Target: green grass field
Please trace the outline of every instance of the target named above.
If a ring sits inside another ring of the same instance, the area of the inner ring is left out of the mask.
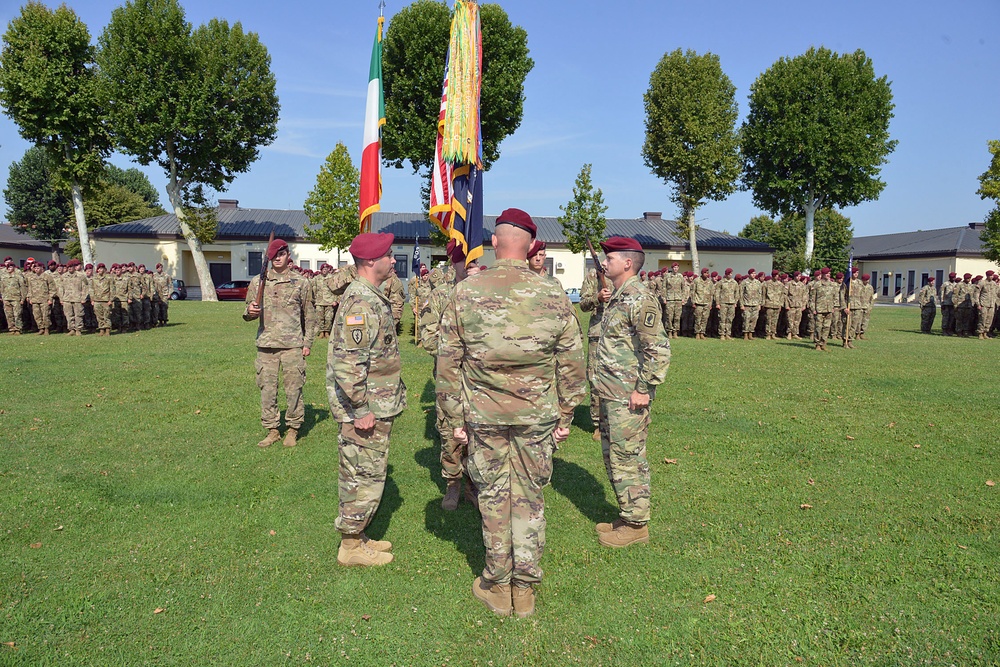
[[[654,513],[650,544],[619,551],[599,547],[592,525],[615,517],[615,507],[585,406],[579,407],[572,437],[558,452],[547,498],[548,534],[538,612],[527,620],[495,617],[471,597],[471,583],[484,564],[478,514],[464,502],[455,513],[442,512],[429,357],[408,339],[402,344],[409,406],[395,424],[386,496],[369,534],[394,541],[396,562],[378,569],[338,568],[336,425],[329,417],[324,384],[325,345],[309,359],[306,426],[298,448],[260,450],[259,395],[252,378],[255,327],[240,320],[241,305],[180,302],[172,305],[170,327],[115,338],[0,336],[0,665],[257,665],[313,663],[327,665],[994,665],[1000,663],[1000,487],[1000,447],[996,387],[1000,342],[920,335],[916,308],[876,308],[869,340],[821,354],[805,342],[674,340],[672,366],[655,403],[650,440]]]

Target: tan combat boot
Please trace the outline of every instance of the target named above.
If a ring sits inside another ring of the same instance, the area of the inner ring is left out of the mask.
[[[292,447],[296,446],[297,442],[298,429],[294,428],[289,428],[287,431],[283,441],[283,447]]]
[[[383,565],[390,563],[394,557],[391,553],[377,551],[369,546],[361,539],[360,534],[349,535],[344,533],[336,561],[343,566],[362,566],[360,567]]]
[[[598,441],[598,443],[601,439],[600,429],[599,428],[595,428],[592,438],[593,441]]]
[[[520,618],[526,618],[532,615],[535,610],[535,590],[530,584],[526,585],[516,584],[512,586],[512,605],[514,615]]]
[[[447,484],[446,493],[442,501],[441,506],[445,511],[452,511],[456,510],[459,503],[461,490],[461,480],[448,480]]]
[[[267,434],[265,438],[258,443],[258,447],[266,448],[267,447],[281,439],[280,432],[276,429],[269,429]]]
[[[616,518],[613,522],[609,523],[600,523],[596,524],[595,529],[598,533],[607,533],[611,532],[626,523],[620,518]]]
[[[390,541],[382,540],[374,540],[370,538],[362,531],[360,535],[361,542],[368,547],[378,552],[392,552],[392,544]]]
[[[509,616],[513,609],[511,590],[510,584],[497,584],[484,581],[482,577],[478,577],[474,580],[473,587],[473,594],[479,600],[489,609],[496,614],[503,616]]]
[[[637,525],[624,522],[620,526],[609,532],[599,534],[599,541],[602,545],[615,548],[620,548],[629,546],[633,544],[649,542],[648,526],[645,524]]]
[[[48,336],[50,335],[50,329],[48,328],[43,329],[44,333],[43,335]]]

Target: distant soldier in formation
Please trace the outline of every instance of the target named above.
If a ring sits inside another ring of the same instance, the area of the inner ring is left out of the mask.
[[[826,344],[830,334],[833,318],[837,316],[842,312],[846,312],[846,308],[842,301],[839,285],[830,279],[831,270],[825,266],[820,272],[814,294],[814,299],[811,306],[815,319],[815,349],[826,351]]]
[[[806,307],[808,295],[807,276],[800,274],[788,282],[787,289],[786,302],[787,324],[786,339],[800,340],[800,336],[803,313]]]
[[[955,320],[953,294],[955,288],[958,281],[956,272],[951,272],[941,286],[940,294],[941,306],[941,317],[942,321],[941,326],[942,334],[946,336],[951,336],[955,335]]]
[[[994,280],[995,273],[991,270],[986,272],[986,279],[981,284],[977,306],[979,318],[978,335],[979,339],[985,340],[989,337],[989,333],[993,324],[998,298],[998,291],[997,284]]]
[[[931,333],[932,326],[936,316],[938,296],[935,284],[935,278],[932,276],[928,278],[928,283],[922,287],[917,295],[916,299],[921,308],[921,333]]]
[[[22,274],[15,265],[11,257],[5,259],[3,271],[0,275],[0,296],[2,296],[5,315],[9,332],[14,335],[21,335],[23,323],[22,308],[26,303],[28,292],[27,282]]]
[[[756,269],[750,268],[746,278],[741,285],[741,295],[739,306],[743,316],[743,339],[752,341],[756,327],[763,298],[763,283],[757,279]]]
[[[325,263],[320,268],[320,272],[312,280],[313,295],[315,303],[318,338],[322,339],[329,338],[329,333],[331,329],[336,310],[335,304],[337,299],[331,288],[332,265]]]
[[[105,263],[98,263],[96,272],[91,283],[91,295],[97,322],[98,336],[111,336],[111,329],[110,312],[112,303],[113,283],[113,277],[107,273],[107,269]]]
[[[957,336],[966,337],[973,331],[973,323],[974,315],[972,273],[965,273],[962,282],[956,283],[952,296],[955,312],[955,325]]]
[[[693,281],[691,298],[694,311],[694,319],[695,337],[699,340],[704,340],[707,328],[709,312],[712,304],[714,285],[711,279],[709,269],[703,267],[700,277]]]
[[[51,318],[50,311],[54,300],[57,295],[54,284],[44,276],[44,268],[42,264],[37,262],[32,264],[30,271],[26,272],[25,276],[28,288],[27,297],[39,335],[48,335],[51,327]]]
[[[664,277],[663,299],[665,304],[665,328],[669,339],[679,336],[681,331],[681,319],[683,302],[685,294],[685,280],[679,269],[679,264],[674,262],[669,273]]]
[[[390,304],[390,308],[396,328],[397,336],[401,331],[401,321],[405,299],[403,283],[394,271],[382,284],[380,287],[388,300]]]
[[[780,279],[780,275],[773,275],[765,278],[764,291],[765,327],[767,340],[775,340],[777,337],[778,323],[782,309],[785,305],[787,294],[786,286]]]
[[[77,270],[81,263],[76,259],[71,259],[67,264],[67,273],[61,278],[59,297],[67,314],[68,324],[68,335],[81,336],[83,328],[83,304],[89,295],[86,276]]]
[[[156,326],[164,326],[168,321],[168,308],[173,290],[173,279],[171,275],[165,272],[162,263],[157,263],[155,267],[155,271],[152,277],[153,283],[153,317]]]
[[[715,299],[716,307],[719,311],[719,335],[722,340],[731,340],[736,306],[740,296],[740,286],[733,277],[733,268],[725,268],[724,276],[716,285]]]

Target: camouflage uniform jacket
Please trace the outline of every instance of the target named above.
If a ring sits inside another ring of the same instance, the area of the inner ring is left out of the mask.
[[[61,301],[68,303],[83,303],[89,295],[89,288],[87,278],[83,272],[65,273],[60,283],[59,297]]]
[[[123,276],[128,275],[128,298],[133,300],[133,301],[141,299],[143,294],[143,287],[141,278],[138,273],[128,272],[129,273],[123,272]]]
[[[315,276],[312,280],[312,286],[314,302],[315,306],[332,306],[337,302],[337,298],[334,294],[331,288],[332,278],[333,274],[322,275],[322,273]]]
[[[330,334],[327,368],[327,391],[332,415],[338,422],[345,423],[373,414],[377,419],[385,419],[400,414],[406,406],[406,388],[401,378],[401,363],[398,341],[388,299],[381,290],[363,277],[358,277],[346,288]]]
[[[152,274],[152,279],[154,291],[154,296],[158,296],[160,300],[165,301],[169,300],[173,290],[173,281],[169,274],[162,272]]]
[[[330,277],[330,289],[335,297],[335,302],[339,302],[342,298],[347,288],[357,277],[357,266],[352,264],[340,269]]]
[[[715,297],[716,303],[732,305],[738,302],[740,294],[740,285],[732,277],[724,278],[717,283],[715,289]]]
[[[850,293],[849,306],[852,311],[859,310],[865,307],[863,287],[863,282],[858,278],[852,278],[850,282]]]
[[[123,304],[127,301],[130,289],[131,280],[128,274],[123,272],[119,275],[112,278],[112,299],[119,299]]]
[[[113,276],[106,273],[103,276],[99,274],[94,275],[91,282],[92,298],[95,302],[106,303],[111,301],[112,297],[112,292]]]
[[[666,301],[684,301],[685,281],[682,273],[674,273],[671,271],[666,274],[664,278],[664,296]]]
[[[950,280],[944,282],[941,288],[940,297],[942,306],[946,305],[951,306],[953,305],[953,301],[952,297],[956,284]]]
[[[446,424],[451,428],[462,427],[466,423],[497,425],[536,425],[556,421],[560,427],[570,427],[574,409],[584,397],[587,387],[581,330],[572,305],[563,290],[530,271],[523,260],[499,259],[491,268],[471,276],[457,285],[441,319],[437,366],[437,394]]]
[[[380,288],[390,304],[390,309],[394,320],[398,322],[402,317],[404,303],[405,299],[402,282],[396,273],[392,273],[380,286]]]
[[[605,309],[605,304],[600,302],[598,298],[599,286],[595,269],[591,269],[588,273],[585,279],[581,290],[580,309],[585,312],[591,312],[590,321],[588,328],[588,338],[595,340],[600,337],[601,326],[601,322]]]
[[[918,303],[922,306],[936,306],[937,292],[935,288],[932,284],[926,284],[920,291],[917,296]]]
[[[153,280],[153,273],[144,273],[140,275],[140,283],[142,291],[142,298],[149,298],[151,299],[156,292],[155,284]]]
[[[784,306],[787,294],[787,290],[785,285],[781,281],[772,279],[771,281],[766,281],[764,285],[764,306],[767,308],[780,308]]]
[[[870,284],[866,284],[862,281],[859,291],[861,303],[860,308],[862,310],[870,310],[875,300],[875,293],[873,285]]]
[[[420,320],[420,337],[423,347],[432,355],[436,357],[438,352],[439,333],[441,317],[448,302],[452,298],[454,291],[454,284],[446,283],[439,286],[432,291],[423,315]]]
[[[970,283],[961,282],[956,284],[955,288],[952,294],[952,299],[953,303],[956,308],[968,308],[972,307],[972,299],[973,285]]]
[[[419,281],[419,275],[414,274],[407,283],[407,299],[412,305],[416,304],[416,292]]]
[[[741,297],[740,302],[743,307],[748,307],[760,306],[762,302],[763,292],[763,284],[755,278],[749,278],[744,280],[741,286]]]
[[[665,380],[671,355],[670,346],[661,322],[661,313],[658,303],[642,290],[637,278],[632,277],[616,290],[607,304],[600,340],[598,344],[596,368],[592,380],[595,394],[600,398],[618,401],[627,400],[633,390],[655,397],[655,387]]]
[[[810,306],[815,313],[830,313],[843,307],[841,297],[840,284],[836,282],[828,280],[817,280],[813,299]]]
[[[43,304],[53,299],[57,294],[52,285],[42,274],[37,274],[30,272],[25,275],[27,286],[27,296],[33,304]]]
[[[980,281],[980,290],[977,305],[984,308],[990,308],[994,306],[996,288],[994,283],[989,280]]]
[[[275,348],[280,349],[303,348],[311,348],[315,334],[316,326],[315,310],[312,302],[311,287],[308,279],[289,270],[279,274],[270,267],[264,290],[261,316],[253,317],[245,310],[243,316],[244,321],[260,320],[255,342],[258,348]],[[247,292],[246,301],[247,306],[257,298],[260,278],[258,274],[251,281]]]
[[[714,285],[710,278],[706,279],[699,277],[694,281],[692,289],[692,303],[695,305],[711,305],[714,291]]]
[[[789,283],[787,287],[786,306],[788,308],[799,309],[804,308],[807,304],[807,298],[808,286],[802,282],[797,281]]]
[[[16,270],[12,273],[8,271],[5,267],[0,267],[0,292],[4,301],[15,302],[22,302],[28,295],[28,283],[21,271]]]

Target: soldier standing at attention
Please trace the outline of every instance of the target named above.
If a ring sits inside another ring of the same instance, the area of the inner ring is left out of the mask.
[[[312,279],[313,293],[315,304],[317,324],[318,338],[329,338],[329,333],[332,325],[335,308],[336,297],[330,288],[330,277],[332,270],[332,265],[325,263],[320,267],[320,273]]]
[[[800,274],[790,281],[787,286],[787,292],[786,303],[788,330],[786,336],[789,340],[793,339],[798,340],[800,336],[801,323],[803,311],[806,305],[807,293],[807,287],[805,283],[806,276]]]
[[[68,272],[63,275],[60,284],[60,299],[66,312],[68,320],[68,335],[81,336],[83,327],[83,304],[89,294],[86,276],[77,270],[81,263],[76,259],[71,259],[67,265]]]
[[[403,284],[397,274],[393,271],[380,286],[390,305],[390,309],[395,325],[397,335],[401,333],[401,321],[405,299]]]
[[[7,258],[4,264],[4,269],[0,276],[0,295],[2,295],[4,311],[10,333],[14,335],[20,335],[23,324],[22,315],[22,307],[25,303],[28,296],[28,289],[27,282],[22,274],[18,270],[11,258]]]
[[[962,282],[957,282],[952,294],[952,298],[955,309],[956,332],[959,337],[967,337],[972,330],[973,313],[972,294],[974,289],[971,283],[972,273],[965,273]]]
[[[590,416],[594,429],[592,437],[594,441],[600,441],[599,418],[600,414],[599,399],[596,394],[593,380],[596,370],[597,348],[600,337],[601,321],[603,316],[605,303],[610,296],[609,291],[602,302],[598,283],[596,269],[591,269],[587,275],[581,289],[580,309],[584,312],[591,312],[587,334],[588,344],[587,367],[587,377],[590,384]]]
[[[112,298],[112,277],[108,275],[105,263],[98,263],[96,273],[92,281],[91,292],[99,336],[110,336],[111,325],[109,315]]]
[[[648,524],[650,517],[650,472],[646,454],[646,442],[650,420],[650,402],[655,396],[655,388],[665,380],[670,358],[670,344],[656,316],[658,306],[642,288],[635,276],[644,262],[644,252],[637,240],[621,237],[612,237],[600,244],[606,255],[605,270],[615,289],[606,306],[598,349],[596,388],[601,401],[600,429],[603,457],[609,479],[618,501],[620,517],[611,523],[599,523],[596,527],[601,545],[619,548],[649,541]]]
[[[781,310],[786,301],[787,293],[786,285],[780,279],[780,275],[765,276],[764,291],[764,299],[766,340],[776,340],[778,323]]]
[[[547,254],[547,245],[543,242],[536,239],[533,242],[528,252],[527,258],[529,269],[541,277],[554,281],[560,285],[559,281],[554,276],[550,276],[545,265]]]
[[[694,317],[695,337],[699,340],[705,339],[709,313],[712,305],[714,286],[708,268],[702,268],[700,277],[694,280],[691,297],[694,310]]]
[[[385,485],[391,431],[394,419],[406,406],[406,388],[401,378],[401,362],[395,324],[388,299],[379,286],[394,274],[392,250],[393,234],[362,233],[355,237],[349,249],[358,275],[344,291],[329,340],[326,385],[332,415],[340,425],[338,441],[339,457],[339,510],[335,525],[342,538],[336,561],[342,566],[370,566],[387,564],[393,560],[391,542],[368,539],[364,532],[378,509]]]
[[[152,276],[153,284],[153,312],[152,316],[154,325],[161,326],[167,323],[168,306],[173,289],[173,280],[171,276],[163,271],[163,263],[157,263],[155,267],[155,271]]]
[[[681,327],[681,317],[685,283],[683,275],[679,271],[679,264],[674,262],[669,273],[664,278],[664,297],[666,304],[665,328],[669,339],[679,336]]]
[[[50,308],[56,295],[53,289],[53,285],[43,276],[44,268],[41,263],[34,263],[31,267],[31,272],[26,274],[27,288],[27,296],[38,331],[39,335],[48,335],[51,327],[50,316]]]
[[[917,300],[921,308],[921,333],[931,333],[931,328],[936,315],[937,291],[935,285],[935,278],[932,276],[928,278],[928,282],[919,292],[917,296]]]
[[[753,335],[756,328],[763,296],[763,289],[762,284],[757,278],[755,269],[750,268],[746,278],[742,283],[742,288],[739,306],[743,314],[743,340],[753,340]]]
[[[447,422],[459,442],[468,442],[467,472],[478,487],[485,554],[484,573],[473,581],[473,595],[495,614],[528,617],[534,612],[535,594],[533,586],[542,580],[541,558],[545,543],[544,488],[551,479],[554,446],[568,437],[574,409],[585,392],[582,337],[574,309],[562,288],[530,271],[525,260],[537,228],[527,213],[511,207],[497,217],[492,242],[496,252],[496,265],[458,284],[441,320],[437,380],[437,389]]]
[[[942,334],[946,336],[951,336],[955,334],[955,321],[953,300],[952,296],[956,285],[957,275],[954,271],[948,274],[948,279],[943,282],[940,293],[942,322],[941,327]]]
[[[721,340],[732,340],[732,330],[736,304],[740,295],[740,286],[733,277],[733,268],[726,268],[724,274],[724,278],[716,284],[716,307],[720,312],[720,329],[719,334]]]
[[[246,309],[242,317],[246,321],[260,320],[256,336],[257,355],[255,363],[256,381],[261,393],[261,424],[267,431],[266,437],[258,443],[258,447],[267,447],[281,439],[279,428],[278,390],[279,374],[283,377],[287,406],[285,419],[288,428],[283,443],[287,447],[296,446],[298,431],[304,420],[305,412],[302,396],[306,373],[305,357],[309,356],[315,334],[315,312],[312,304],[311,287],[307,279],[289,270],[291,261],[287,242],[276,238],[269,245],[266,252],[271,264],[267,273],[262,304],[257,302],[260,279],[259,275],[252,279],[247,292]]]
[[[832,321],[835,315],[839,315],[842,309],[845,314],[848,309],[844,307],[841,297],[840,286],[829,278],[831,271],[827,266],[820,270],[820,277],[817,282],[814,294],[814,300],[811,306],[816,317],[815,332],[815,338],[816,350],[826,351],[827,340],[830,335]]]
[[[978,337],[983,340],[987,339],[993,322],[995,311],[996,292],[997,288],[993,280],[994,272],[991,270],[986,272],[986,280],[981,282],[981,286],[978,303],[979,318]]]

